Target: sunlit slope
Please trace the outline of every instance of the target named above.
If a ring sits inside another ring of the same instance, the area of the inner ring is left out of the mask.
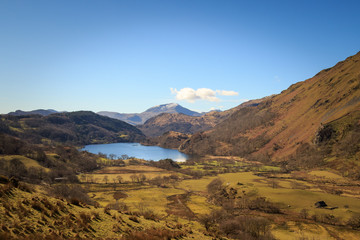
[[[296,84],[273,98],[271,106],[271,111],[276,113],[278,116],[274,121],[274,125],[264,129],[272,139],[265,147],[266,150],[270,150],[274,144],[278,144],[281,148],[276,151],[275,155],[280,157],[293,152],[299,143],[310,142],[314,140],[316,133],[321,126],[344,116],[360,110],[360,52],[357,55],[350,57],[344,61],[337,64],[333,67],[322,71],[312,78]]]
[[[349,118],[346,116],[354,116],[347,120],[349,127],[360,124],[356,112],[360,110],[360,53],[359,53],[337,64],[333,67],[322,71],[312,78],[292,85],[281,93],[270,98],[256,106],[239,109],[228,118],[211,130],[204,133],[195,134],[192,138],[184,143],[181,147],[184,152],[195,154],[234,155],[246,156],[250,154],[266,156],[278,160],[295,153],[296,149],[307,143],[316,146],[316,137],[319,131],[325,125],[342,118]],[[340,141],[339,133],[335,131],[330,138],[336,137]]]

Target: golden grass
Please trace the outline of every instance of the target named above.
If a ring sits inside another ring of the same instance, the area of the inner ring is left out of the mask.
[[[187,205],[191,211],[195,213],[197,215],[201,215],[208,214],[213,210],[218,209],[220,208],[207,202],[207,198],[205,196],[195,195],[193,195],[195,194],[191,195],[189,200],[187,203]]]
[[[141,165],[130,165],[122,167],[117,166],[105,167],[99,170],[95,171],[91,173],[84,173],[78,175],[81,182],[106,183],[110,184],[119,183],[119,177],[121,178],[121,182],[133,182],[132,176],[137,175],[143,174],[147,180],[153,179],[157,177],[167,177],[173,174],[182,175],[173,172],[158,168],[149,166]]]
[[[177,189],[171,188],[161,188],[156,187],[152,188],[127,191],[128,197],[123,200],[132,210],[139,210],[140,206],[151,209],[157,214],[166,215],[166,209],[168,201],[167,202],[167,197],[171,196],[185,193],[185,191]]]
[[[333,239],[326,229],[322,226],[318,224],[307,224],[301,223],[299,224],[295,222],[287,222],[285,228],[275,227],[271,231],[272,233],[276,239],[292,240],[307,239]]]
[[[35,167],[37,168],[41,168],[48,172],[49,171],[51,171],[47,168],[42,166],[35,160],[28,158],[24,156],[18,155],[2,155],[0,158],[0,159],[4,159],[6,161],[11,161],[13,159],[18,159],[24,164],[26,168]]]
[[[267,197],[270,201],[278,203],[284,208],[297,212],[299,212],[303,209],[308,209],[310,214],[330,214],[341,218],[345,221],[352,216],[353,213],[360,213],[360,200],[357,198],[345,196],[340,196],[327,193],[309,183],[295,180],[279,179],[276,180],[280,187],[278,188],[274,188],[269,184],[269,180],[264,177],[257,176],[250,172],[242,172],[238,173],[229,173],[219,175],[220,179],[223,179],[224,183],[229,186],[245,192],[256,192],[261,196]],[[215,177],[207,177],[202,179],[192,180],[185,180],[178,184],[178,187],[189,191],[202,192],[206,192],[206,187]],[[333,210],[315,208],[314,204],[321,200],[326,202],[329,207],[339,207]],[[311,189],[293,189],[291,182],[296,182],[310,188]],[[244,185],[237,185],[238,182]]]
[[[155,229],[165,229],[168,231],[174,231],[176,226],[180,224],[180,230],[188,235],[182,239],[200,239],[209,240],[213,238],[203,235],[204,228],[199,223],[188,221],[184,219],[170,218],[165,220],[150,220],[140,216],[135,217],[138,222],[131,220],[133,216],[112,210],[104,211],[104,208],[96,208],[92,206],[78,206],[70,204],[66,201],[57,199],[39,192],[30,193],[22,191],[18,189],[13,189],[11,197],[5,199],[4,197],[0,198],[0,226],[1,224],[0,234],[7,228],[7,238],[11,239],[22,236],[26,239],[33,234],[37,234],[37,239],[43,239],[53,233],[58,235],[61,234],[61,238],[82,239],[119,239],[127,233],[137,230]],[[47,202],[50,208],[43,203]],[[35,204],[39,207],[33,208]],[[59,212],[54,214],[54,210]]]
[[[317,171],[312,171],[308,173],[310,174],[318,177],[322,177],[328,179],[337,180],[341,180],[345,179],[340,175],[329,171],[319,170],[315,170]]]

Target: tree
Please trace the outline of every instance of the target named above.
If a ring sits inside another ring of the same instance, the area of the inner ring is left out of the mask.
[[[139,179],[137,175],[135,174],[131,175],[130,174],[130,178],[133,183],[138,182]]]
[[[120,175],[117,175],[116,178],[118,182],[118,183],[122,183],[123,179]]]
[[[309,211],[306,209],[302,209],[300,212],[300,217],[304,219],[307,219],[309,215]]]
[[[121,155],[121,158],[120,159],[124,160],[129,159],[129,156],[125,154]]]
[[[221,178],[217,178],[213,180],[207,185],[207,190],[209,194],[213,194],[212,195],[217,193],[217,192],[222,190],[224,186],[223,185],[223,180],[219,179]]]
[[[103,179],[103,180],[105,183],[106,185],[108,181],[108,176],[106,174]]]
[[[87,180],[87,175],[86,174],[82,174],[80,177],[81,182],[86,182]]]
[[[27,175],[27,171],[25,166],[22,162],[22,161],[17,158],[15,158],[11,160],[9,166],[9,170],[10,176],[14,176],[20,178],[25,177]]]
[[[144,174],[140,174],[138,178],[139,180],[139,182],[144,183],[142,182],[146,181],[146,176]]]
[[[107,154],[100,152],[97,154],[102,158],[107,158]]]

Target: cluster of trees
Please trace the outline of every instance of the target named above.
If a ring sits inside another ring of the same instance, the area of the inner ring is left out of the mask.
[[[246,239],[250,240],[261,239],[267,240],[274,239],[270,232],[271,226],[271,222],[267,219],[263,217],[249,215],[247,210],[255,210],[270,213],[280,213],[280,210],[272,203],[263,198],[257,197],[255,192],[244,193],[246,192],[238,193],[235,189],[226,187],[221,179],[217,178],[210,182],[207,187],[209,200],[222,208],[214,210],[209,214],[204,215],[200,218],[200,222],[204,225],[207,231],[216,238],[220,238],[223,236],[234,239]]]
[[[91,205],[95,204],[95,203],[87,194],[86,190],[84,189],[80,186],[76,184],[56,184],[58,185],[54,185],[51,189],[51,193],[56,197],[60,198],[64,198],[68,200],[73,204],[78,205],[81,203],[85,203]]]
[[[0,154],[17,155],[24,155],[30,152],[30,145],[19,139],[8,135],[6,134],[0,133]]]
[[[179,164],[175,161],[171,159],[161,159],[163,160],[155,161],[150,161],[149,163],[150,165],[158,168],[165,169],[171,171],[175,171],[180,169],[181,168]]]
[[[96,161],[99,156],[86,152],[80,152],[74,147],[59,146],[55,147],[35,145],[30,144],[25,141],[16,138],[5,134],[0,134],[0,154],[7,155],[16,155],[7,160],[0,157],[0,174],[9,177],[14,177],[21,180],[36,183],[45,182],[52,183],[58,181],[55,179],[61,179],[68,182],[78,182],[76,174],[80,172],[87,172],[99,168]],[[27,161],[28,158],[36,161],[43,167],[26,167],[23,161]],[[50,158],[46,153],[46,151],[53,152],[52,156]],[[44,171],[46,167],[51,171]]]

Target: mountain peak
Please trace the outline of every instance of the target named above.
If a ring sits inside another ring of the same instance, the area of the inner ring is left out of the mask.
[[[143,124],[145,121],[160,114],[165,113],[179,113],[184,114],[190,116],[200,116],[203,114],[188,109],[183,107],[180,105],[176,103],[166,103],[168,104],[163,104],[152,107],[141,113],[128,114],[124,114],[113,112],[98,112],[98,114],[125,121],[126,122],[135,125]]]
[[[152,107],[146,110],[145,112],[166,112],[170,110],[174,109],[180,106],[181,107],[179,104],[175,103],[171,103],[167,104],[163,104]]]

